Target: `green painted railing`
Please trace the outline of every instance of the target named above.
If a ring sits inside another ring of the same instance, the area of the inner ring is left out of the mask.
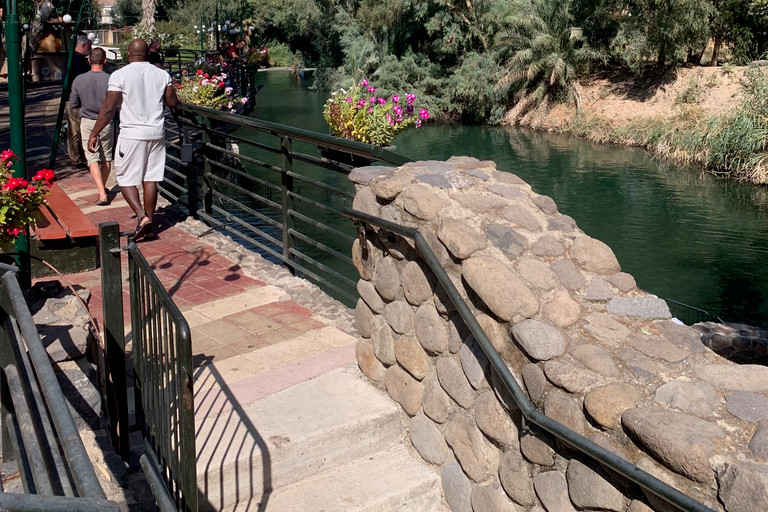
[[[0,492],[0,510],[23,512],[71,511],[76,512],[119,512],[119,504],[106,499],[84,446],[59,383],[16,278],[17,268],[0,263],[0,368],[0,409],[2,413],[2,463],[16,461],[24,494]]]

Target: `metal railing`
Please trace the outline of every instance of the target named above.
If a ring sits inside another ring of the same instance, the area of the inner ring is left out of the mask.
[[[16,460],[25,494],[0,493],[0,510],[26,512],[41,511],[117,512],[121,509],[117,503],[107,500],[94,471],[91,461],[85,449],[67,403],[17,280],[15,267],[0,264],[2,283],[0,287],[0,364],[2,368],[0,398],[2,413],[2,462]]]
[[[548,432],[567,444],[637,484],[660,498],[686,512],[714,512],[713,510],[665,483],[634,465],[542,413],[530,401],[487,336],[446,272],[422,235],[417,231],[346,207],[343,212],[363,229],[370,225],[415,241],[416,249],[435,275],[463,320],[489,360],[492,367],[522,413],[523,417],[523,430],[532,428],[527,422]]]
[[[673,317],[677,318],[686,325],[691,325],[702,322],[715,321],[722,323],[722,321],[719,317],[711,315],[705,310],[680,302],[670,299],[664,299],[668,306]]]
[[[217,230],[223,230],[245,245],[258,250],[274,261],[282,263],[293,272],[318,284],[333,296],[349,305],[357,300],[355,271],[348,253],[356,235],[352,226],[345,222],[341,209],[352,204],[355,189],[346,176],[354,166],[371,160],[393,165],[401,165],[412,160],[380,147],[342,139],[309,131],[183,103],[180,107],[184,123],[190,127],[197,146],[195,162],[181,161],[179,134],[174,122],[168,124],[166,179],[159,187],[163,195],[188,207],[191,214],[204,220]]]
[[[134,371],[134,395],[137,424],[143,435],[147,450],[139,459],[158,504],[163,512],[198,512],[194,415],[193,373],[190,329],[186,321],[133,240],[129,239],[127,249],[129,257],[129,278]]]

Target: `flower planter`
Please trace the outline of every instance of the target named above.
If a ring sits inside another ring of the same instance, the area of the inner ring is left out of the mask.
[[[343,151],[331,148],[318,147],[320,153],[323,158],[332,162],[344,164],[354,167],[362,167],[369,166],[374,162],[379,161],[374,157],[368,157],[347,153]],[[394,146],[387,146],[382,149],[393,150],[397,148]]]

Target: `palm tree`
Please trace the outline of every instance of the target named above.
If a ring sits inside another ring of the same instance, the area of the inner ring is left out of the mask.
[[[571,0],[523,0],[520,4],[519,15],[511,20],[508,29],[499,34],[495,47],[506,71],[498,85],[511,84],[515,94],[516,104],[508,114],[508,119],[517,122],[527,115],[533,115],[533,124],[537,123],[555,101],[570,93],[578,110],[580,106],[580,88],[578,82],[578,71],[591,61],[606,59],[603,54],[587,45],[580,28],[572,26],[573,19],[570,12]]]

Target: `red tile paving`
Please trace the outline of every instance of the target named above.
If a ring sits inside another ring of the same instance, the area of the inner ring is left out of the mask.
[[[204,304],[265,286],[264,282],[246,276],[238,265],[225,258],[212,247],[172,225],[165,219],[161,208],[155,218],[157,237],[152,240],[138,242],[140,250],[180,310],[185,311]],[[196,367],[236,357],[295,338],[309,331],[323,328],[327,325],[315,319],[311,311],[290,300],[282,300],[243,310],[235,307],[233,314],[192,327],[193,360]],[[68,194],[79,193],[74,202],[87,211],[86,215],[95,224],[108,221],[118,221],[122,232],[134,230],[136,220],[127,204],[120,202],[108,208],[94,210],[92,206],[97,198],[96,192],[83,193],[94,189],[89,175],[85,170],[71,174],[58,182]],[[68,281],[91,291],[89,309],[99,325],[103,328],[103,308],[100,269],[66,276]],[[123,297],[124,323],[130,324],[130,306],[127,281],[128,270],[127,255],[122,260],[124,284]]]

